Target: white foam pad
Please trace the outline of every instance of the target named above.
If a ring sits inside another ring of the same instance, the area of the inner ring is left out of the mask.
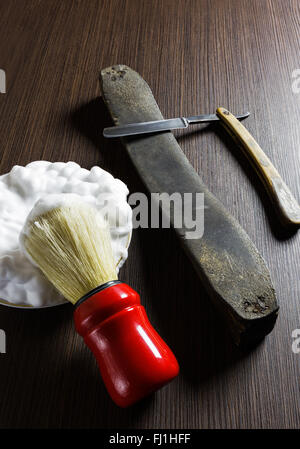
[[[127,258],[132,229],[132,214],[131,209],[127,202],[128,189],[124,183],[99,167],[94,167],[90,170],[85,169],[73,162],[64,163],[60,162],[52,163],[45,161],[35,161],[24,167],[16,166],[7,174],[0,176],[0,302],[8,305],[20,307],[43,307],[56,305],[65,302],[64,298],[58,293],[41,272],[25,255],[19,242],[19,237],[28,216],[37,201],[43,198],[39,203],[48,208],[48,195],[58,203],[68,194],[79,195],[80,199],[94,205],[108,219],[112,241],[112,245],[117,266],[120,268]]]

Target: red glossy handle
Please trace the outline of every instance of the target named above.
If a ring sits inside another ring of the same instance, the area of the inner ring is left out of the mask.
[[[179,368],[176,358],[170,349],[153,328],[148,319],[144,308],[140,303],[140,297],[128,284],[120,283],[108,287],[89,297],[75,309],[74,316],[76,330],[83,337],[86,344],[91,349],[97,360],[103,380],[110,395],[116,404],[122,407],[127,407],[154,391],[158,389],[171,380],[178,374]]]

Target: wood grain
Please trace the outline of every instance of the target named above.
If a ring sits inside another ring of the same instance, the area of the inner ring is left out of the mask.
[[[117,63],[124,63],[141,73],[151,87],[165,117],[213,112],[220,105],[235,113],[250,110],[252,114],[245,124],[277,168],[295,196],[300,199],[299,173],[300,169],[299,143],[300,95],[292,91],[292,72],[299,67],[300,3],[296,0],[86,0],[7,0],[0,3],[0,68],[7,72],[7,94],[0,94],[0,174],[7,172],[16,164],[22,165],[37,159],[66,161],[73,160],[87,168],[99,165],[127,183],[131,192],[145,190],[119,143],[103,140],[101,130],[111,122],[99,96],[98,75],[101,68]],[[72,307],[68,305],[41,311],[0,308],[0,327],[7,333],[7,354],[0,354],[0,427],[195,428],[300,428],[300,355],[292,352],[292,330],[300,327],[299,234],[281,235],[267,199],[254,173],[236,147],[220,127],[200,127],[196,129],[175,132],[181,147],[206,184],[240,222],[267,261],[276,288],[281,308],[276,328],[257,349],[248,354],[241,354],[233,347],[227,331],[213,309],[171,230],[135,230],[129,258],[121,274],[123,280],[139,291],[152,321],[177,355],[181,366],[179,378],[152,397],[127,410],[118,409],[110,400],[102,384],[93,358],[74,331],[72,320]]]

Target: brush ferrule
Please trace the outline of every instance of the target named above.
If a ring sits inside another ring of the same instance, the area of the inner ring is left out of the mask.
[[[79,299],[75,305],[76,308],[86,300],[95,294],[107,288],[120,283],[122,282],[118,280],[111,280],[113,281],[109,281],[95,288],[89,292]]]

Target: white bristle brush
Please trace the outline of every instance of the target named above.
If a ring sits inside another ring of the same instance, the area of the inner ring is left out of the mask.
[[[110,232],[106,221],[95,208],[71,195],[71,200],[45,209],[44,204],[45,200],[39,201],[29,216],[22,233],[21,244],[29,256],[64,297],[77,307],[74,312],[75,327],[95,356],[108,391],[115,402],[125,408],[168,382],[178,374],[179,369],[175,356],[153,328],[148,320],[144,307],[140,303],[139,295],[126,284],[117,280],[117,272],[111,244]]]

